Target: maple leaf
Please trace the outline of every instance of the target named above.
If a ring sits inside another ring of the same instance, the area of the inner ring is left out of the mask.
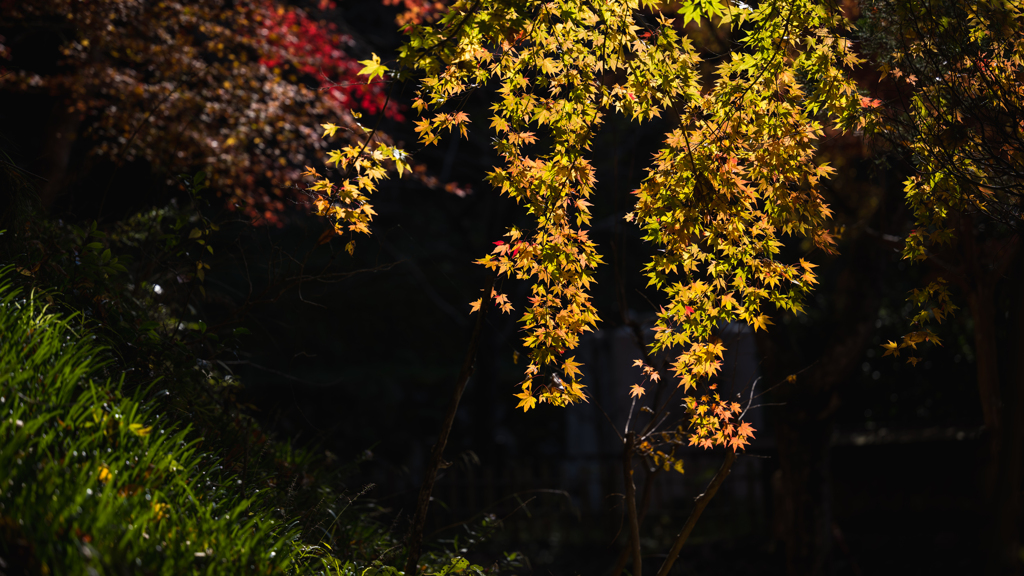
[[[528,391],[522,392],[524,393],[513,395],[521,399],[515,408],[522,408],[525,413],[530,409],[535,407],[537,403],[537,399]]]
[[[900,345],[890,340],[888,343],[882,344],[882,346],[885,350],[882,357],[890,355],[899,356],[899,351]]]
[[[563,366],[563,371],[566,375],[574,379],[576,375],[582,375],[582,372],[577,368],[583,364],[575,362],[574,361],[575,356],[571,356],[564,361]]]
[[[645,389],[638,384],[633,384],[630,390],[630,396],[635,397],[633,398],[638,398],[642,397],[645,393]]]
[[[752,326],[756,332],[759,328],[763,330],[767,331],[767,325],[771,325],[772,323],[766,315],[763,314],[751,319]]]
[[[367,84],[371,83],[376,76],[383,77],[388,70],[387,66],[382,66],[379,56],[374,53],[371,54],[371,59],[357,62],[365,66],[356,74],[361,75],[368,75]]]
[[[882,102],[878,99],[866,97],[861,97],[860,102],[860,106],[863,108],[876,108],[882,105]]]
[[[325,138],[329,136],[333,137],[339,128],[340,127],[332,123],[327,123],[325,124],[321,124],[321,127],[325,129],[322,137]],[[306,167],[308,172],[312,175],[316,174],[312,168]]]

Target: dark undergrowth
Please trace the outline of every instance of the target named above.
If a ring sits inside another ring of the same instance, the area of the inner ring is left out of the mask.
[[[77,226],[37,216],[31,204],[11,205],[4,211],[6,230],[0,233],[0,570],[0,574],[394,574],[404,555],[401,530],[390,512],[370,499],[371,486],[347,487],[345,480],[359,463],[346,463],[313,448],[299,449],[264,432],[250,407],[236,398],[242,384],[219,358],[243,345],[244,330],[227,325],[213,330],[204,323],[202,304],[208,300],[198,253],[213,254],[217,227],[196,207],[173,204],[101,227],[94,223]],[[424,573],[483,572],[453,554],[437,550],[423,558]]]

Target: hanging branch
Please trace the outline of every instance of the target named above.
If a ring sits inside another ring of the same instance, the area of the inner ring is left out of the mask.
[[[425,472],[407,542],[408,552],[404,573],[409,576],[415,576],[421,551],[425,523],[434,483],[443,459],[443,454],[456,414],[459,404],[469,378],[473,373],[476,354],[486,314],[490,306],[495,277],[489,276],[486,281],[480,308],[467,351],[455,388],[452,393],[445,417],[442,423],[437,442],[433,448],[430,460]]]

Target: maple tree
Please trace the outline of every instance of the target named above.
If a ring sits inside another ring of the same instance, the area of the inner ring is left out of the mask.
[[[521,387],[519,406],[527,411],[541,401],[562,406],[586,398],[579,366],[568,353],[599,320],[587,290],[602,259],[587,232],[596,175],[586,155],[607,114],[620,113],[637,122],[651,122],[667,113],[678,117],[636,194],[636,209],[627,215],[659,250],[644,269],[651,284],[661,289],[667,299],[659,314],[652,353],[676,349],[672,371],[687,392],[716,375],[725,347],[715,333],[722,322],[740,321],[762,330],[770,324],[769,307],[796,312],[816,280],[811,263],[801,257],[788,263],[779,257],[783,236],[806,237],[826,252],[833,248],[826,222],[831,212],[820,195],[820,183],[832,170],[813,161],[816,144],[827,123],[849,130],[860,122],[861,98],[844,71],[860,62],[841,33],[849,27],[841,12],[817,3],[768,3],[756,9],[715,2],[686,3],[669,11],[649,2],[623,2],[596,4],[584,2],[524,3],[455,2],[437,26],[412,27],[399,59],[400,67],[425,74],[412,106],[422,114],[415,127],[423,144],[437,143],[444,131],[465,133],[471,120],[465,112],[443,108],[478,87],[493,82],[497,96],[490,123],[502,163],[487,176],[492,185],[524,206],[536,223],[532,230],[512,228],[481,263],[499,274],[531,281],[532,298],[522,318],[531,360]],[[708,83],[700,73],[701,58],[692,39],[679,32],[691,21],[737,30],[732,53],[715,64],[717,80]]]
[[[914,330],[886,346],[886,355],[912,354],[907,361],[915,365],[920,357],[915,351],[922,342],[940,343],[931,327],[956,310],[949,284],[957,287],[966,299],[973,325],[974,347],[977,359],[977,382],[988,450],[984,488],[988,530],[988,572],[1019,570],[1019,486],[1023,474],[1020,452],[1024,444],[1024,365],[1007,364],[1000,356],[1019,357],[1024,343],[1024,308],[1020,301],[1023,265],[1020,246],[1024,184],[1024,11],[1020,3],[955,0],[917,0],[896,2],[877,0],[865,3],[865,45],[877,61],[882,75],[878,100],[873,100],[869,133],[884,141],[913,168],[905,184],[906,201],[915,221],[902,249],[904,259],[930,263],[939,277],[913,292],[909,299],[918,311],[912,319]],[[997,323],[1004,314],[1014,322],[1009,350],[999,339]],[[1000,310],[997,301],[1003,284],[1009,285],[1011,311]]]
[[[655,326],[655,339],[638,363],[646,378],[631,388],[634,404],[644,396],[646,382],[662,382],[662,373],[650,362],[650,354],[670,354],[675,384],[685,393],[689,424],[664,432],[655,423],[667,404],[653,407],[650,424],[638,432],[625,430],[625,473],[635,573],[641,571],[631,460],[634,449],[669,468],[683,466],[672,454],[654,447],[677,445],[683,437],[692,445],[729,447],[729,463],[756,431],[740,419],[742,406],[713,392],[726,347],[718,333],[725,323],[740,322],[765,331],[773,311],[796,312],[817,281],[812,261],[781,255],[785,238],[805,239],[824,252],[835,250],[821,184],[834,170],[814,158],[825,129],[851,130],[862,127],[864,102],[848,72],[863,61],[853,52],[847,17],[832,4],[810,1],[765,3],[757,7],[709,0],[663,5],[645,0],[522,2],[464,0],[453,3],[437,23],[417,25],[409,18],[395,73],[421,77],[412,105],[420,116],[415,129],[423,146],[438,143],[445,133],[466,136],[473,119],[460,107],[469,93],[491,86],[495,94],[489,125],[500,162],[486,177],[493,187],[525,208],[533,223],[528,227],[512,227],[480,263],[501,276],[528,281],[532,292],[521,318],[530,361],[516,398],[524,411],[543,403],[561,406],[587,400],[580,364],[571,352],[600,319],[589,294],[596,267],[604,262],[588,232],[597,173],[588,156],[596,134],[610,115],[619,114],[637,123],[670,122],[663,141],[635,195],[637,204],[625,219],[639,227],[656,252],[642,271],[664,297]],[[726,55],[706,62],[690,33],[696,26],[722,30],[732,38]],[[496,303],[509,311],[508,299],[494,292]],[[668,573],[677,549],[658,573]],[[713,80],[702,71],[707,65],[714,70]],[[416,569],[414,556],[406,569]]]
[[[871,98],[870,133],[902,146],[915,171],[904,183],[907,203],[914,213],[915,226],[908,235],[903,250],[904,258],[920,262],[974,233],[974,220],[988,220],[1011,231],[1020,228],[1021,199],[1024,195],[1024,87],[1020,80],[1024,70],[1024,41],[1020,40],[1024,9],[1012,3],[998,3],[927,0],[920,2],[867,2],[870,26],[886,28],[864,33],[867,49],[873,51],[890,97],[887,102]],[[891,342],[886,346],[888,355],[936,338],[928,326],[956,310],[944,281],[940,279],[912,293],[910,300],[919,311],[912,321],[923,329],[905,335],[900,343]],[[1017,244],[1004,245],[1004,261],[1011,261]],[[929,14],[925,20],[916,16],[921,13]]]
[[[346,144],[356,146],[364,158],[331,156],[339,167],[350,170],[354,187],[364,191],[376,175],[365,172],[386,157],[392,159],[389,137],[377,131],[369,147],[359,120],[361,113],[383,113],[399,121],[404,113],[389,101],[382,82],[365,83],[357,75],[365,66],[351,53],[361,48],[335,25],[313,15],[335,9],[334,1],[323,0],[309,10],[273,0],[246,2],[148,2],[132,0],[22,2],[7,0],[0,3],[0,27],[18,33],[0,41],[0,90],[54,98],[52,140],[47,144],[42,201],[48,207],[66,192],[75,140],[92,139],[89,155],[116,163],[146,162],[156,174],[173,175],[200,166],[215,165],[214,182],[227,207],[239,210],[255,221],[277,223],[288,202],[305,198],[288,191],[303,184],[302,166],[323,164],[328,148],[315,125],[330,124]],[[56,61],[40,59],[25,38],[45,37],[51,29],[61,33]],[[319,189],[308,192],[316,200],[326,191]],[[349,195],[351,202],[362,202],[361,197]],[[362,220],[352,217],[356,228]]]

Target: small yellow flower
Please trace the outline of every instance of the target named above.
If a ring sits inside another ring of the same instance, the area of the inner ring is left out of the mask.
[[[99,472],[98,477],[100,482],[105,483],[112,478],[112,474],[107,466],[101,465],[99,468]]]
[[[154,503],[153,506],[157,520],[161,520],[168,516],[169,505],[165,503]]]

